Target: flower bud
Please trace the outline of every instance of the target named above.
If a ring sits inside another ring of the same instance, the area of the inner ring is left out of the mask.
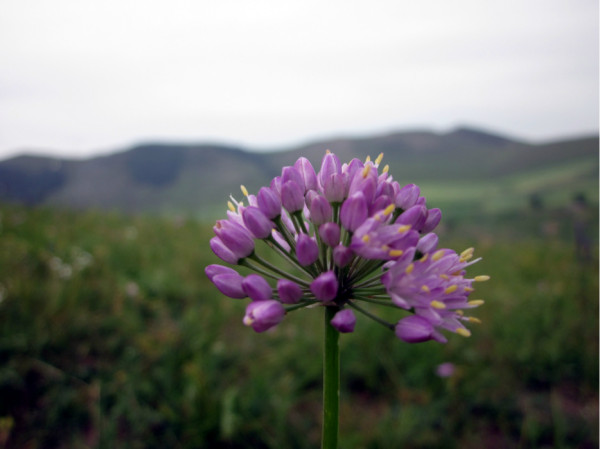
[[[283,167],[282,172],[281,179],[282,185],[289,181],[293,181],[297,183],[299,187],[303,190],[303,195],[305,187],[304,184],[304,180],[299,172],[294,167],[290,166],[285,166],[287,167]]]
[[[299,234],[296,245],[296,254],[299,262],[302,266],[306,266],[311,264],[315,262],[319,255],[319,251],[318,246],[314,239],[309,236],[305,234]]]
[[[298,285],[292,281],[285,279],[279,279],[277,283],[277,289],[281,302],[287,304],[294,304],[299,302],[302,296],[302,291],[299,285]]]
[[[330,322],[331,325],[341,333],[349,333],[353,332],[356,322],[356,317],[351,309],[344,309],[337,312],[334,317]]]
[[[246,326],[250,326],[258,333],[263,332],[275,326],[281,322],[285,315],[285,309],[277,300],[264,300],[262,301],[253,301],[248,304],[243,322]]]
[[[310,218],[312,222],[316,227],[324,223],[332,220],[332,209],[330,203],[322,195],[313,196],[309,208],[310,214]]]
[[[433,230],[440,223],[442,216],[441,210],[437,208],[433,208],[428,210],[427,217],[420,231],[422,233],[427,233]]]
[[[434,233],[428,233],[421,238],[417,244],[416,249],[423,254],[429,253],[433,251],[437,248],[438,242],[438,236]]]
[[[408,184],[400,189],[400,190],[396,196],[395,201],[396,206],[404,210],[406,210],[415,205],[420,194],[420,188],[414,184]]]
[[[310,289],[317,299],[326,302],[333,300],[336,297],[338,289],[338,282],[334,272],[332,271],[328,271],[321,274],[311,282]]]
[[[334,262],[337,266],[341,268],[347,265],[352,259],[354,255],[353,251],[351,249],[340,244],[334,248],[333,253],[333,258]]]
[[[247,229],[236,223],[229,220],[218,220],[213,229],[215,233],[233,254],[239,259],[249,256],[254,250],[254,241]]]
[[[318,177],[319,182],[322,188],[325,184],[325,183],[329,177],[333,174],[337,173],[341,173],[341,164],[338,158],[335,154],[331,153],[327,153],[323,158],[320,171]]]
[[[306,192],[310,190],[317,190],[318,186],[317,176],[313,167],[309,161],[305,157],[301,157],[295,162],[294,167],[300,174],[303,180],[303,186]]]
[[[355,230],[366,220],[368,212],[366,200],[362,192],[359,191],[346,199],[341,208],[340,215],[341,222],[343,227],[352,232]]]
[[[244,278],[242,282],[242,286],[246,295],[254,301],[259,301],[272,299],[272,288],[265,279],[261,276],[257,274],[250,274]]]
[[[304,205],[304,193],[302,188],[295,181],[291,180],[282,184],[281,191],[281,199],[283,206],[287,211],[291,213],[299,211],[303,209]]]
[[[325,197],[329,202],[336,203],[341,203],[346,196],[345,174],[338,173],[334,173],[325,179],[323,190]]]
[[[244,224],[249,231],[258,239],[264,239],[270,236],[274,225],[260,209],[256,207],[250,206],[245,208],[242,214]]]
[[[220,274],[239,274],[234,269],[224,266],[216,264],[210,264],[212,265],[208,265],[205,269],[205,272],[208,278],[212,281],[213,277]]]
[[[395,327],[395,333],[397,337],[406,342],[411,343],[417,343],[427,341],[433,338],[434,329],[431,323],[423,317],[417,315],[413,315],[400,319]]]
[[[425,223],[427,216],[427,210],[425,206],[416,205],[406,210],[396,219],[395,223],[402,225],[410,225],[413,230],[420,231]]]
[[[281,214],[281,201],[277,193],[276,193],[270,188],[266,187],[262,187],[259,191],[257,197],[257,202],[260,209],[269,219],[273,219],[277,217]]]
[[[245,298],[247,296],[242,286],[243,277],[237,273],[233,274],[221,274],[215,275],[212,279],[212,281],[217,288],[225,295],[232,298],[239,299]]]
[[[215,255],[224,261],[231,264],[238,264],[239,259],[230,249],[226,247],[219,237],[213,237],[210,241],[210,246]]]
[[[319,234],[323,242],[329,246],[334,247],[339,244],[340,238],[340,229],[337,223],[332,222],[328,222],[322,224],[319,228]]]

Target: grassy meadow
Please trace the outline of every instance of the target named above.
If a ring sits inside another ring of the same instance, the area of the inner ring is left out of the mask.
[[[302,449],[320,446],[322,310],[318,308],[291,313],[275,330],[259,335],[241,324],[246,302],[223,297],[204,276],[205,265],[218,262],[208,246],[212,226],[189,218],[134,217],[102,212],[77,212],[3,205],[0,211],[0,448],[281,448]],[[459,250],[472,246],[483,260],[469,269],[472,274],[490,274],[493,280],[478,285],[473,297],[487,300],[476,312],[483,324],[472,324],[473,337],[451,336],[447,345],[430,342],[414,345],[403,343],[382,326],[359,315],[355,333],[341,336],[342,374],[340,448],[598,448],[598,208],[591,206],[544,207],[526,204],[511,211],[479,211],[464,219],[452,214],[441,228],[441,245]],[[437,365],[451,361],[457,368],[450,378],[436,376]],[[402,315],[390,309],[390,319]]]

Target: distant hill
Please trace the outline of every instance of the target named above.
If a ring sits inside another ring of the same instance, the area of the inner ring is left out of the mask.
[[[459,208],[496,208],[525,206],[533,196],[551,203],[568,201],[570,195],[583,194],[593,201],[598,199],[598,137],[594,136],[534,145],[470,128],[459,128],[447,133],[438,133],[425,130],[393,133],[359,138],[341,138],[315,142],[286,150],[268,153],[221,145],[186,145],[162,143],[145,144],[114,154],[82,160],[74,160],[24,155],[0,162],[0,201],[50,205],[81,209],[94,208],[129,212],[174,213],[189,213],[206,219],[221,215],[229,194],[240,197],[239,185],[243,184],[252,192],[280,173],[282,166],[291,164],[300,156],[308,157],[317,170],[325,150],[330,149],[344,161],[384,153],[384,164],[389,164],[394,177],[402,184],[413,182],[419,184],[431,203],[453,205]]]

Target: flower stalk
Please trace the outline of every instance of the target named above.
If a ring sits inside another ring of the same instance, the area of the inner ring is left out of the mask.
[[[323,378],[323,418],[322,449],[337,449],[338,445],[339,421],[340,370],[339,339],[339,333],[330,323],[339,309],[334,306],[325,307],[324,334]]]

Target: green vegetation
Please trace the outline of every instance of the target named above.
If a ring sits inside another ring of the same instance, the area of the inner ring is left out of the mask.
[[[241,324],[245,302],[222,297],[203,275],[206,264],[218,262],[209,249],[210,226],[184,218],[127,217],[116,214],[5,206],[0,209],[0,448],[315,448],[320,438],[322,314],[320,308],[292,313],[274,331],[258,335]],[[487,300],[478,311],[483,324],[473,327],[473,336],[467,339],[454,335],[448,344],[405,344],[380,325],[359,317],[356,333],[342,335],[341,448],[578,448],[598,446],[598,321],[597,206],[561,208],[535,204],[501,213],[471,212],[466,220],[451,211],[441,236],[442,245],[460,249],[473,245],[483,260],[472,268],[475,274],[491,274],[492,281],[479,285],[474,297]],[[573,224],[595,240],[576,252]],[[451,378],[436,377],[436,365],[451,361],[458,368]],[[531,185],[515,182],[512,188],[529,193],[540,187],[536,178]]]

